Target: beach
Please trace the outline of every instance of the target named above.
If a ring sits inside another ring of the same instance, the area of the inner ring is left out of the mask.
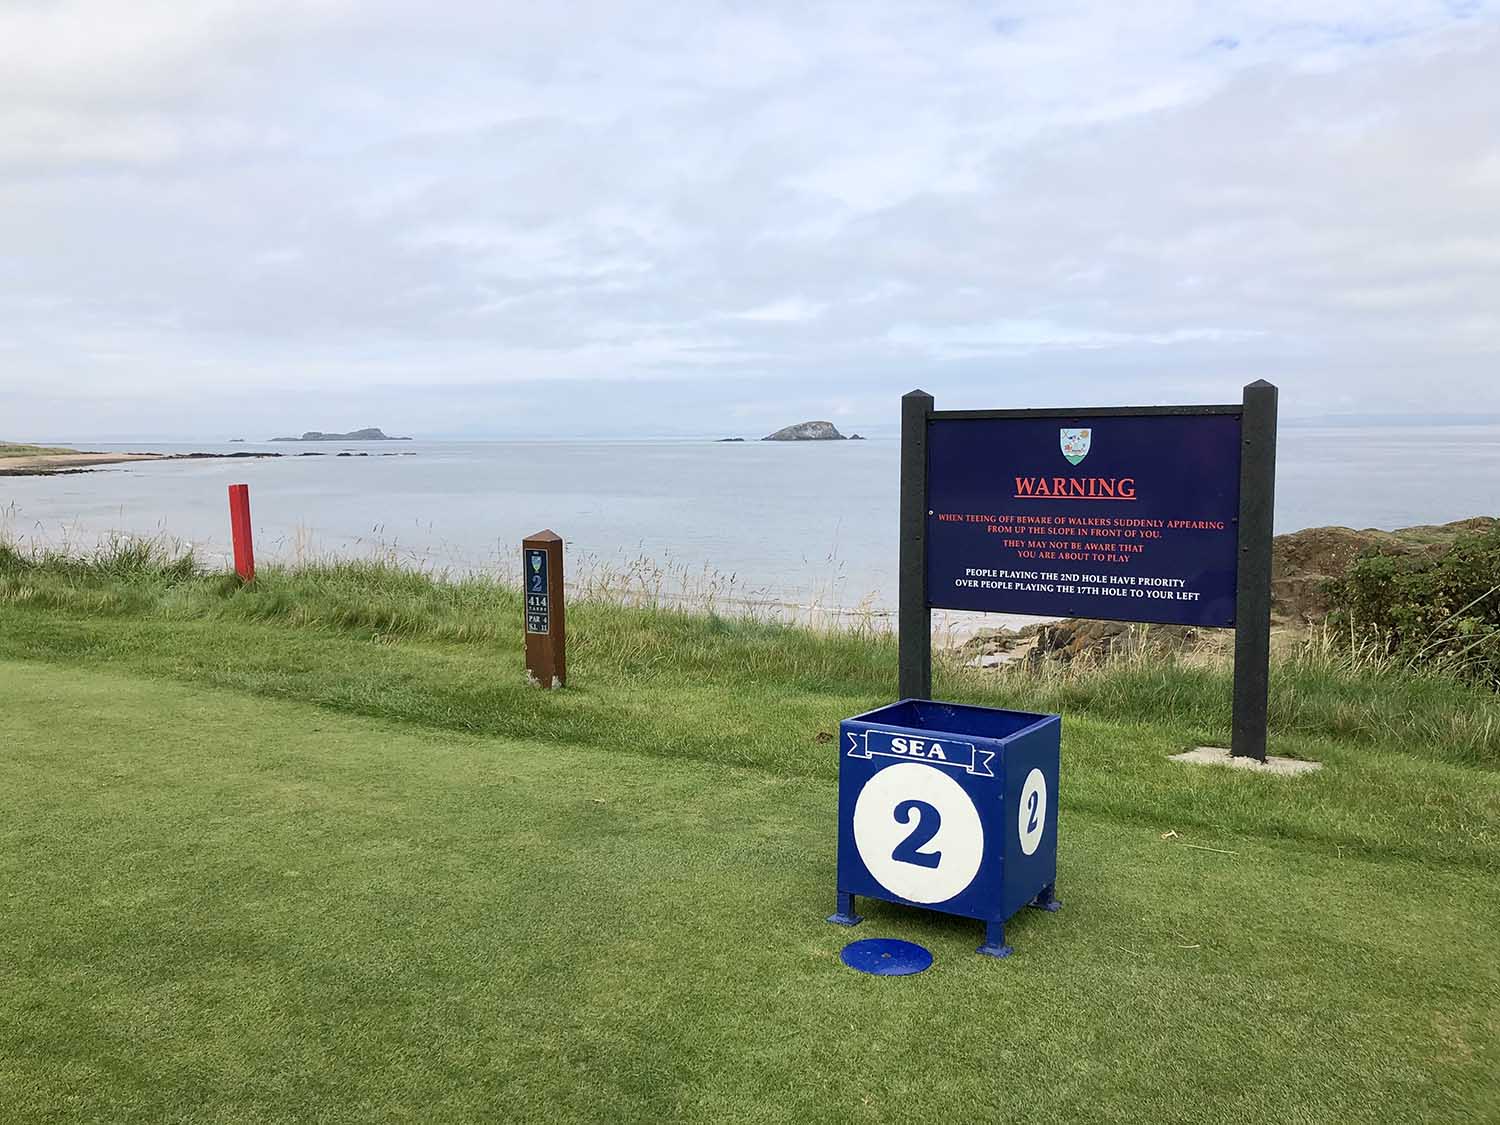
[[[0,455],[0,475],[11,476],[53,475],[58,473],[84,471],[105,466],[166,459],[167,455],[158,453],[136,453],[69,452],[61,453]]]

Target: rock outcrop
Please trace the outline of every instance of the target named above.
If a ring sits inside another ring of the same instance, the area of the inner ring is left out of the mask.
[[[1019,630],[1004,630],[975,636],[965,643],[961,650],[967,662],[981,667],[1020,662],[1034,666],[1044,661],[1104,660],[1110,657],[1129,654],[1163,655],[1208,647],[1228,647],[1232,645],[1232,634],[1186,626],[1074,619],[1027,626]]]
[[[781,429],[763,438],[764,441],[806,441],[847,440],[830,421],[808,421]]]
[[[1330,588],[1357,558],[1370,552],[1393,555],[1439,557],[1461,536],[1494,528],[1500,521],[1493,517],[1476,517],[1442,525],[1424,525],[1391,531],[1336,526],[1312,528],[1275,537],[1273,541],[1272,598],[1276,637],[1293,636],[1308,624],[1320,622],[1333,610]],[[1172,625],[1069,619],[1016,629],[977,634],[961,647],[966,661],[981,666],[1048,660],[1102,659],[1127,652],[1162,654],[1229,646],[1232,642],[1232,632]]]
[[[1338,526],[1312,528],[1276,537],[1273,543],[1272,589],[1274,614],[1299,622],[1320,620],[1330,612],[1329,584],[1343,576],[1352,562],[1367,552],[1402,556],[1423,555],[1434,558],[1443,554],[1462,535],[1488,530],[1500,522],[1493,517],[1476,517],[1442,525],[1423,525],[1391,531],[1372,529],[1359,530]]]

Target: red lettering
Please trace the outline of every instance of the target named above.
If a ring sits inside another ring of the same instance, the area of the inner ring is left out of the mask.
[[[1135,478],[1061,477],[1018,477],[1014,478],[1016,499],[1037,498],[1060,499],[1108,499],[1122,501],[1136,501],[1137,493]]]

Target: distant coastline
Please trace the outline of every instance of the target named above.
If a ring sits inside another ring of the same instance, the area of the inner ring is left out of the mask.
[[[55,476],[92,472],[102,468],[140,462],[279,459],[285,457],[311,457],[334,456],[320,452],[293,454],[260,451],[166,453],[150,451],[126,451],[104,452],[80,450],[64,447],[46,447],[0,442],[0,477]],[[416,456],[414,453],[355,453],[339,452],[338,457],[380,457]]]
[[[140,462],[219,459],[255,459],[280,457],[282,454],[258,452],[165,454],[157,452],[93,452],[54,447],[39,450],[34,447],[0,445],[0,477],[17,476],[52,476],[90,472],[102,467]]]
[[[1370,414],[1329,414],[1284,418],[1279,424],[1282,429],[1314,429],[1386,427],[1399,428],[1435,428],[1500,425],[1500,414],[1487,413],[1473,414],[1391,414],[1374,413]]]

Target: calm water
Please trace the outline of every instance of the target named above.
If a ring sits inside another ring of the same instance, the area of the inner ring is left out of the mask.
[[[74,476],[0,479],[0,524],[14,536],[54,545],[90,546],[111,532],[174,536],[217,558],[228,554],[227,484],[249,483],[258,557],[292,559],[320,555],[385,555],[442,569],[515,571],[520,537],[548,526],[566,536],[571,574],[597,581],[610,574],[673,592],[831,609],[894,607],[898,442],[879,438],[865,442],[720,444],[706,441],[603,442],[410,442],[357,445],[92,445],[87,448],[282,452],[281,459],[135,464]],[[1500,512],[1500,426],[1283,429],[1280,440],[1277,530],[1326,524],[1390,528]],[[335,457],[344,448],[370,452],[369,457]],[[313,449],[323,457],[294,456]]]

